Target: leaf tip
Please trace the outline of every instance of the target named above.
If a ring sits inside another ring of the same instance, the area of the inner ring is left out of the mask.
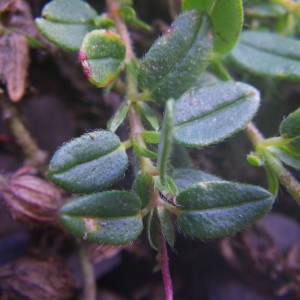
[[[79,51],[78,58],[79,61],[82,67],[84,75],[88,79],[92,77],[92,69],[88,61],[87,56],[83,51]]]

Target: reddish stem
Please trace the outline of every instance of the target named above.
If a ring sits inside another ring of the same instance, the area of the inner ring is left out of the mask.
[[[173,286],[169,268],[169,260],[167,248],[165,240],[162,233],[161,232],[160,246],[160,250],[159,255],[161,270],[163,280],[165,296],[165,300],[173,300]]]

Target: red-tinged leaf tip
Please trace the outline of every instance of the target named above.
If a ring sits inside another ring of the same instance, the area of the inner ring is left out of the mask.
[[[92,70],[87,58],[86,54],[81,51],[80,51],[78,55],[78,59],[81,64],[82,68],[83,68],[83,72],[86,78],[88,79],[92,77]]]
[[[79,62],[83,62],[81,61],[87,60],[87,56],[86,55],[83,51],[79,51],[78,58]]]

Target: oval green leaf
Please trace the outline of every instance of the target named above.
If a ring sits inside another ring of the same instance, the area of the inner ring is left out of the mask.
[[[46,19],[56,22],[65,23],[85,23],[93,21],[97,17],[97,13],[87,2],[79,0],[54,0],[46,4],[42,12],[42,16]]]
[[[157,207],[157,213],[159,221],[160,221],[160,225],[162,233],[165,239],[170,246],[170,247],[174,248],[175,240],[175,230],[174,225],[171,214],[170,213],[166,208],[162,207]]]
[[[269,147],[268,149],[279,158],[282,162],[291,167],[295,169],[300,170],[300,151],[294,151],[287,146],[280,146],[278,147]]]
[[[158,131],[160,126],[159,123],[158,119],[157,114],[150,106],[143,102],[138,102],[138,108],[142,116],[143,117],[144,117],[148,124],[156,131]]]
[[[115,132],[123,122],[125,119],[127,115],[129,109],[129,105],[126,103],[122,103],[115,114],[109,121],[107,124],[107,127],[110,131]]]
[[[151,196],[153,192],[153,177],[148,174],[139,172],[136,177],[132,187],[133,191],[140,197],[142,204],[142,208],[144,208],[150,202]]]
[[[293,138],[299,136],[300,136],[300,108],[297,109],[297,110],[288,115],[288,117],[286,118],[281,122],[279,130],[281,135],[286,138]]]
[[[231,52],[231,57],[238,67],[255,74],[274,77],[279,79],[283,79],[299,81],[300,79],[300,41],[295,39],[276,34],[276,33],[256,31],[246,31],[242,33],[238,46]]]
[[[85,134],[65,144],[59,149],[55,153],[50,162],[49,169],[49,177],[52,181],[69,191],[79,193],[85,193],[98,191],[110,185],[121,177],[124,173],[127,167],[128,159],[125,151],[121,145],[119,138],[114,134],[108,131],[100,130]]]
[[[214,34],[214,47],[215,51],[221,53],[225,53],[229,51],[234,47],[238,40],[243,24],[243,4],[242,0],[206,0],[202,1],[196,0],[183,0],[183,9],[199,9],[200,11],[204,11],[211,17]]]
[[[86,35],[84,38],[79,55],[79,59],[83,68],[85,75],[92,84],[98,87],[104,87],[108,85],[118,76],[122,66],[122,63],[125,57],[125,46],[120,36],[112,31],[106,30],[94,30]]]
[[[143,229],[142,219],[140,213],[140,199],[134,193],[123,191],[110,191],[86,196],[74,200],[64,205],[60,212],[60,221],[66,228],[76,236],[92,242],[107,244],[126,244],[136,239]]]
[[[37,18],[36,21],[37,26],[43,35],[51,42],[57,46],[66,50],[73,51],[77,51],[79,50],[84,37],[87,33],[95,28],[93,21],[97,17],[97,12],[84,1],[76,0],[55,0],[48,3],[44,8],[42,12],[43,18]]]
[[[154,209],[152,209],[147,216],[146,228],[148,241],[150,245],[153,250],[158,251],[159,245],[159,221],[156,210]]]
[[[94,26],[90,24],[67,24],[56,22],[54,22],[41,18],[36,19],[36,24],[38,28],[45,37],[51,42],[57,46],[65,50],[72,51],[78,51],[82,43],[84,36],[89,32],[94,29]]]
[[[153,98],[162,103],[166,102],[170,98],[176,99],[189,88],[191,87],[198,77],[205,69],[209,63],[212,52],[212,37],[210,31],[210,25],[207,17],[200,14],[195,10],[185,12],[179,16],[164,35],[157,40],[149,50],[141,61],[141,67],[139,77],[141,87],[150,91]]]
[[[279,4],[273,3],[264,3],[262,4],[251,6],[248,8],[246,8],[246,14],[251,17],[260,18],[278,18],[285,15],[288,12],[286,8]]]
[[[192,147],[204,146],[218,142],[244,128],[253,117],[259,106],[259,102],[260,98],[259,93],[256,89],[249,85],[239,82],[225,82],[200,89],[192,89],[185,93],[175,104],[175,138],[177,142]]]
[[[223,180],[219,178],[218,177],[200,170],[185,168],[181,168],[179,169],[175,169],[172,175],[173,178],[175,182],[180,190],[181,191],[196,184],[200,182],[207,181],[216,181],[221,180],[219,181]]]
[[[173,168],[191,168],[193,164],[192,160],[186,148],[183,146],[177,143],[173,143],[172,151],[171,154],[170,159],[170,163]]]
[[[161,133],[160,142],[158,146],[158,155],[157,160],[158,168],[160,173],[161,183],[164,184],[165,182],[166,177],[167,173],[167,168],[169,163],[169,159],[171,154],[172,148],[173,135],[174,127],[174,100],[168,100],[165,110]]]
[[[180,209],[177,219],[177,223],[180,231],[192,237],[203,239],[212,238],[217,238],[225,236],[241,230],[258,220],[268,213],[272,206],[274,199],[273,195],[265,189],[256,186],[220,181],[212,181],[208,182],[203,182],[184,190],[177,196],[177,204]]]

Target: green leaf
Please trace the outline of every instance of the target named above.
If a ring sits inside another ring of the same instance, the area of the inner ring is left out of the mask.
[[[208,173],[199,170],[186,168],[181,168],[179,169],[175,169],[172,175],[175,182],[180,190],[181,191],[187,188],[204,181],[219,181],[223,180],[219,178],[218,177]]]
[[[273,195],[277,196],[279,189],[279,178],[278,173],[274,170],[278,170],[278,165],[280,169],[282,167],[283,167],[281,163],[275,155],[267,148],[262,153],[262,157],[264,161],[264,166],[267,177],[268,187],[269,191],[273,193]]]
[[[122,18],[124,19],[126,23],[130,24],[135,25],[142,28],[146,30],[151,30],[151,27],[147,24],[137,18],[135,10],[130,6],[122,6],[120,10]]]
[[[279,158],[282,162],[291,167],[295,169],[300,170],[300,151],[296,152],[293,151],[288,148],[290,147],[283,146],[281,147],[269,147],[268,149]]]
[[[139,172],[135,179],[135,180],[132,187],[133,191],[140,197],[142,204],[142,208],[144,208],[149,202],[151,198],[151,195],[153,191],[153,180],[152,176],[148,175],[149,174]]]
[[[162,184],[164,184],[167,172],[167,169],[172,148],[173,135],[174,123],[174,100],[169,100],[166,105],[162,128],[161,133],[161,138],[160,143],[158,147],[158,155],[157,162],[161,180]]]
[[[129,109],[129,105],[126,103],[122,103],[115,114],[109,121],[107,125],[107,127],[110,131],[115,132],[123,122],[127,115]]]
[[[259,18],[277,18],[282,16],[286,14],[287,12],[286,8],[281,5],[274,3],[263,3],[265,4],[261,4],[250,7],[246,9],[246,14],[249,16]]]
[[[154,144],[158,144],[160,140],[160,132],[152,131],[143,131],[142,136],[146,143]]]
[[[147,216],[147,223],[146,228],[148,241],[152,249],[156,250],[157,251],[159,247],[158,244],[160,243],[158,242],[159,236],[159,222],[156,210],[154,209],[152,209]]]
[[[119,138],[114,134],[108,131],[99,130],[85,134],[78,138],[72,140],[64,145],[56,151],[50,162],[48,175],[52,181],[69,191],[79,193],[85,193],[98,191],[108,186],[120,178],[127,168],[128,160],[125,150],[121,146]]]
[[[39,40],[32,36],[28,34],[23,35],[25,36],[26,40],[28,43],[28,45],[32,48],[43,48],[45,47],[44,43],[40,42]]]
[[[259,92],[251,86],[240,82],[222,82],[222,83],[200,89],[192,89],[186,92],[175,104],[175,131],[174,135],[177,142],[192,147],[204,146],[218,142],[244,128],[247,124],[252,119],[258,108],[260,99]]]
[[[222,53],[229,52],[235,45],[238,40],[243,24],[243,5],[242,0],[183,0],[183,9],[193,9],[195,8],[205,12],[211,17],[214,34],[214,47],[215,51]]]
[[[156,112],[148,105],[146,103],[142,102],[138,102],[138,107],[142,115],[147,121],[149,124],[155,131],[159,130],[159,123]]]
[[[98,87],[104,87],[110,84],[119,74],[122,67],[122,63],[125,57],[125,46],[120,36],[112,31],[106,30],[94,30],[86,35],[84,38],[79,55],[79,59],[83,68],[85,75],[92,84]]]
[[[162,103],[166,102],[170,98],[176,99],[184,92],[191,87],[201,73],[204,71],[208,64],[212,53],[212,37],[210,31],[210,26],[207,17],[200,14],[195,10],[184,12],[180,15],[165,34],[157,40],[149,50],[141,61],[141,68],[139,76],[141,87],[150,91],[153,99]]]
[[[264,165],[264,161],[262,160],[260,156],[253,152],[251,152],[251,153],[247,155],[247,162],[251,165],[257,167],[262,166]]]
[[[175,143],[173,143],[172,151],[171,154],[170,159],[170,163],[173,168],[188,168],[192,167],[193,163],[192,160],[189,155],[187,150],[182,145]]]
[[[286,118],[281,122],[279,130],[281,135],[286,138],[293,138],[299,136],[300,136],[300,108],[297,109],[297,110],[290,114],[289,114],[287,118]]]
[[[56,22],[67,23],[86,23],[92,21],[97,16],[97,12],[87,3],[85,1],[77,0],[53,0],[47,4],[44,8],[42,12],[42,16],[46,19]]]
[[[35,20],[38,28],[45,37],[51,42],[57,46],[63,49],[71,51],[78,51],[82,43],[84,36],[89,32],[94,29],[94,26],[90,24],[68,24],[56,22],[49,21],[45,19],[39,18]]]
[[[163,207],[157,207],[157,213],[160,223],[162,233],[165,239],[170,246],[170,247],[174,248],[175,240],[175,231],[174,226],[171,215],[169,211]]]
[[[60,212],[60,221],[66,228],[76,236],[87,240],[93,242],[104,244],[125,244],[134,240],[141,233],[143,226],[140,211],[140,199],[133,193],[125,191],[110,191],[90,195],[78,198],[64,205]]]
[[[84,37],[87,33],[95,28],[93,21],[97,16],[97,12],[84,1],[76,0],[55,0],[48,3],[44,8],[42,12],[43,18],[36,19],[37,26],[44,36],[50,41],[56,45],[66,50],[73,51],[79,50]]]
[[[205,72],[201,74],[196,81],[193,86],[193,88],[203,88],[209,86],[216,85],[214,84],[220,83],[220,81],[216,76],[209,72]]]
[[[165,179],[164,183],[161,190],[162,191],[166,192],[167,194],[172,196],[173,195],[177,195],[179,191],[177,185],[174,180],[170,176],[166,176]]]
[[[104,14],[99,15],[93,20],[96,27],[98,28],[102,28],[107,29],[111,28],[115,26],[115,23],[113,19],[109,18],[107,14],[106,13],[102,13]]]
[[[232,51],[231,56],[236,65],[243,69],[255,74],[274,77],[279,79],[283,79],[299,81],[300,79],[300,41],[295,39],[279,35],[275,33],[256,31],[246,31],[242,33],[238,46]]]
[[[178,226],[182,232],[190,236],[202,239],[222,237],[241,230],[258,220],[268,213],[272,206],[274,199],[273,195],[269,192],[260,187],[222,181],[209,181],[207,182],[201,182],[196,185],[182,191],[177,198],[177,203],[181,210],[178,215],[177,220]]]
[[[156,159],[158,154],[150,150],[144,146],[140,145],[137,141],[136,138],[132,138],[132,144],[135,151],[139,156],[142,156],[147,157],[151,159]]]
[[[264,168],[265,168],[266,176],[267,176],[268,188],[271,193],[275,196],[278,194],[279,188],[279,182],[278,178],[274,172],[271,169],[267,163]]]

